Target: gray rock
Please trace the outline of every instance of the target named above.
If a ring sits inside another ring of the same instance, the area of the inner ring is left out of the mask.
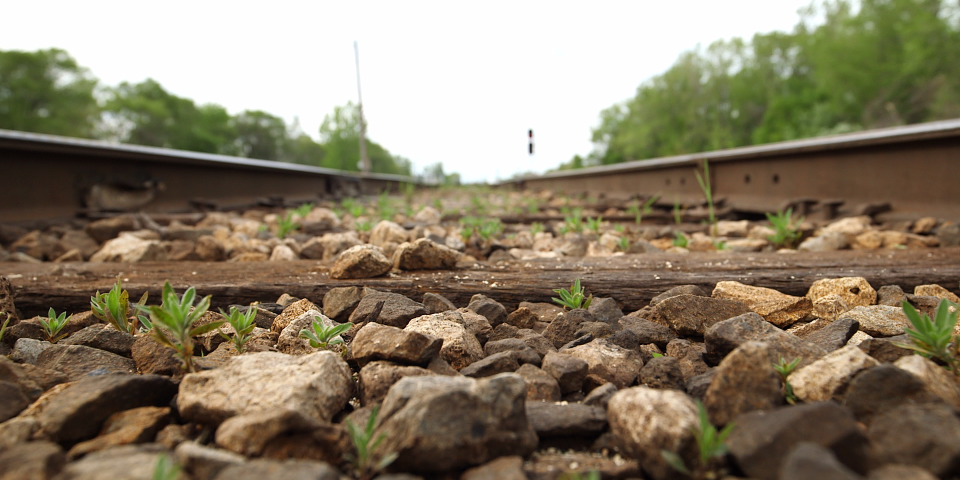
[[[309,460],[285,460],[255,459],[240,465],[231,465],[224,468],[215,476],[213,480],[255,480],[274,479],[295,480],[339,480],[341,473],[327,463]]]
[[[368,323],[357,332],[350,346],[353,358],[361,367],[370,361],[379,360],[385,360],[401,364],[424,366],[439,355],[443,342],[441,338],[412,331],[405,331],[399,328],[373,323]]]
[[[549,325],[543,332],[543,336],[552,342],[554,346],[559,349],[561,347],[577,338],[575,334],[582,323],[595,321],[595,319],[589,311],[582,309],[575,309],[563,313],[552,320]]]
[[[678,360],[673,357],[664,356],[653,358],[642,367],[639,374],[639,383],[652,388],[667,389],[672,389],[684,391],[685,384]]]
[[[322,247],[322,260],[327,260],[334,259],[343,252],[355,246],[363,245],[363,242],[358,239],[355,232],[334,233],[327,233],[322,236],[319,241]]]
[[[391,389],[383,403],[375,436],[384,435],[381,451],[398,453],[398,457],[393,467],[401,471],[420,472],[438,472],[478,465],[504,455],[529,455],[537,447],[537,437],[525,414],[526,387],[522,378],[515,374],[503,374],[479,380],[462,377],[411,377],[402,379]]]
[[[874,337],[889,337],[904,334],[904,328],[911,325],[900,307],[895,307],[883,305],[871,305],[869,306],[858,306],[842,314],[841,318],[848,318],[858,321],[860,325],[860,330]]]
[[[31,338],[19,338],[16,342],[13,352],[9,357],[17,363],[36,365],[39,357],[42,352],[48,348],[53,347],[51,343],[44,341]],[[15,327],[22,327],[26,322],[22,322]]]
[[[783,480],[807,480],[811,479],[826,480],[856,480],[864,478],[839,462],[830,450],[818,444],[810,442],[801,442],[789,453],[783,464],[779,478]]]
[[[401,270],[433,270],[454,268],[460,257],[460,253],[444,245],[437,244],[426,238],[421,238],[411,242],[401,243],[393,255],[394,267]]]
[[[505,351],[493,354],[475,362],[462,369],[460,373],[468,377],[478,378],[491,376],[502,373],[513,372],[519,368],[516,352],[510,351]]]
[[[927,392],[940,398],[946,403],[956,409],[960,409],[960,383],[955,376],[932,361],[919,355],[913,355],[899,358],[894,365],[911,373],[921,380],[924,384]]]
[[[66,456],[62,448],[55,443],[44,441],[37,441],[17,444],[4,451],[0,451],[0,471],[4,480],[25,479],[49,479],[55,477],[63,468],[67,461]]]
[[[342,323],[347,321],[350,315],[359,303],[363,296],[368,293],[368,289],[351,285],[350,287],[338,287],[330,289],[323,297],[323,312],[330,318]]]
[[[899,408],[905,404],[915,404],[936,402],[940,399],[926,391],[924,383],[914,375],[907,371],[889,364],[881,364],[858,373],[850,382],[843,400],[843,405],[851,410],[858,420],[868,425],[876,415]]]
[[[697,343],[684,339],[674,339],[667,344],[666,351],[666,355],[678,359],[679,366],[682,374],[685,379],[701,374],[707,371],[709,367],[705,361],[704,356],[706,349],[705,345],[701,343]]]
[[[698,286],[694,285],[681,285],[672,288],[652,298],[650,302],[652,308],[664,300],[681,295],[693,295],[705,297],[710,296]]]
[[[589,370],[589,364],[585,361],[575,356],[564,353],[556,353],[550,352],[543,359],[542,366],[543,370],[555,378],[560,386],[561,394],[565,395],[571,393],[576,392],[581,390],[585,378]]]
[[[446,361],[455,369],[460,370],[483,358],[483,351],[481,345],[474,335],[468,332],[463,322],[462,314],[454,311],[438,314],[424,315],[409,321],[404,330],[438,337],[444,339],[440,351],[440,357]]]
[[[469,469],[463,473],[459,480],[527,480],[527,476],[524,471],[523,466],[524,461],[522,457],[518,456],[504,456],[491,461],[483,465]],[[378,477],[378,480],[387,480],[382,477]],[[402,480],[413,480],[412,478]]]
[[[611,343],[630,350],[640,350],[641,346],[639,335],[630,330],[624,329],[615,332],[605,338]],[[604,326],[608,324],[600,324]]]
[[[369,292],[362,298],[348,320],[356,325],[366,320],[400,328],[405,328],[410,320],[427,314],[426,310],[423,305],[399,294],[384,292]],[[376,319],[367,318],[374,313],[380,301],[384,303]]]
[[[903,344],[909,344],[912,340],[906,335],[884,338],[869,338],[858,344],[858,347],[862,349],[867,354],[881,362],[893,363],[901,357],[913,355],[913,351],[899,346],[898,343]]]
[[[128,333],[119,331],[112,327],[105,324],[97,324],[85,328],[60,341],[59,345],[80,345],[98,349],[129,358],[132,356],[131,350],[136,338],[132,335]]]
[[[168,454],[163,449],[156,445],[127,445],[92,453],[77,461],[68,463],[57,478],[59,480],[97,480],[107,478],[121,478],[133,480],[151,480],[160,454]]]
[[[75,459],[94,452],[129,444],[140,444],[154,440],[158,432],[171,422],[171,408],[165,407],[141,407],[114,413],[104,423],[100,435],[92,439],[75,444],[68,452],[68,459]]]
[[[5,357],[0,356],[0,381],[9,382],[16,385],[30,402],[35,401],[44,392],[56,385],[66,382],[68,378],[62,373],[28,364],[17,364]]]
[[[542,360],[539,354],[522,340],[518,338],[510,338],[502,340],[488,341],[484,346],[484,355],[489,357],[491,355],[503,352],[514,352],[518,364],[532,364],[537,367],[541,366]]]
[[[34,438],[50,440],[60,443],[72,443],[89,439],[100,433],[102,425],[114,413],[146,406],[167,406],[177,391],[176,385],[169,378],[153,375],[133,375],[112,374],[82,378],[75,382],[64,384],[49,391],[20,415],[35,417],[40,424]]]
[[[380,248],[373,245],[356,245],[342,252],[337,256],[329,273],[330,277],[336,279],[354,279],[371,278],[383,275],[390,271],[393,267],[393,263]]]
[[[436,373],[430,370],[416,366],[399,365],[388,361],[373,361],[365,365],[358,374],[359,398],[362,406],[378,404],[385,398],[390,388],[401,379],[408,376],[416,376],[435,375]]]
[[[780,355],[787,359],[801,358],[801,366],[808,364],[827,353],[821,348],[786,332],[771,324],[755,313],[750,313],[738,316],[719,323],[710,328],[704,335],[706,350],[705,357],[712,362],[717,362],[740,345],[748,341],[759,341],[767,343]]]
[[[308,417],[327,422],[344,407],[353,393],[352,375],[348,366],[336,353],[324,351],[302,356],[292,356],[271,352],[258,352],[231,358],[218,369],[186,375],[180,384],[177,406],[181,416],[186,420],[204,424],[216,424],[236,415],[278,408],[286,408],[298,411]]]
[[[202,445],[192,442],[184,442],[177,446],[174,452],[174,456],[178,465],[195,480],[210,480],[222,470],[228,466],[241,465],[245,462],[246,458],[235,453]]]
[[[832,400],[841,401],[852,378],[860,371],[879,365],[879,363],[856,346],[845,346],[826,355],[810,364],[796,370],[789,377],[790,382],[797,397],[806,402],[812,402]]]
[[[457,310],[467,331],[475,336],[482,346],[488,341],[493,330],[487,318],[467,308],[462,308]]]
[[[280,334],[291,322],[300,317],[305,313],[309,311],[314,311],[319,312],[323,310],[308,299],[297,299],[291,298],[289,303],[285,306],[280,314],[275,317],[273,322],[270,327],[270,331]]]
[[[859,329],[859,323],[856,319],[845,318],[832,322],[820,329],[804,337],[805,340],[818,346],[828,352],[836,350],[847,344],[847,343]]]
[[[741,414],[758,410],[770,410],[784,404],[784,396],[781,390],[781,379],[772,366],[776,354],[769,344],[751,341],[743,344],[724,358],[718,367],[705,394],[704,403],[712,421],[719,425],[725,425]]]
[[[0,381],[0,423],[4,422],[9,419],[14,417],[27,407],[30,403],[29,399],[25,395],[18,384],[6,381]]]
[[[606,381],[612,382],[620,388],[624,388],[631,385],[638,375],[643,363],[639,353],[609,343],[601,339],[569,349],[565,352],[584,361],[588,364],[588,372]]]
[[[717,368],[713,368],[704,373],[687,378],[685,385],[685,390],[691,397],[703,401],[715,375],[717,371]]]
[[[595,388],[588,393],[581,402],[586,405],[590,405],[600,407],[606,409],[609,401],[612,396],[620,390],[612,383],[606,383]]]
[[[624,314],[617,304],[615,299],[607,297],[602,298],[594,298],[588,310],[594,316],[597,321],[615,325]]]
[[[907,301],[907,296],[900,286],[896,285],[886,285],[881,287],[877,292],[877,304],[897,307],[901,306],[902,302]]]
[[[91,222],[85,228],[86,233],[98,243],[102,243],[117,237],[121,232],[136,230],[140,228],[140,223],[133,215],[121,215],[119,216],[105,218]]]
[[[749,307],[737,301],[683,294],[665,299],[656,305],[651,312],[648,319],[656,323],[669,327],[680,335],[703,335],[706,330],[715,324],[736,316],[752,312]]]
[[[540,439],[569,436],[581,436],[593,437],[597,436],[607,428],[607,415],[605,409],[601,407],[574,403],[559,403],[539,401],[527,401],[526,406],[526,416]]]
[[[545,372],[536,366],[528,363],[520,366],[515,372],[522,377],[526,384],[527,388],[527,394],[526,399],[529,401],[559,401],[561,398],[561,390],[557,380],[550,374]]]
[[[132,263],[152,261],[167,261],[167,252],[158,240],[145,240],[131,234],[121,234],[120,236],[104,243],[100,249],[90,257],[90,262],[109,262]]]
[[[295,411],[281,408],[272,410],[234,416],[220,424],[215,435],[217,445],[227,450],[241,455],[292,458],[303,458],[302,454],[306,450],[318,450],[323,453],[311,455],[312,459],[338,463],[343,452],[343,444],[346,436],[341,426],[330,425],[305,416]],[[291,440],[300,444],[297,449],[284,448]],[[281,452],[286,454],[276,455]]]
[[[809,404],[782,407],[771,411],[756,411],[742,415],[734,420],[736,427],[727,439],[727,446],[743,472],[749,477],[764,480],[776,480],[787,455],[801,442],[812,442],[830,449],[841,463],[859,473],[865,473],[868,465],[868,442],[850,411],[833,402],[820,402]]]
[[[619,319],[618,323],[622,329],[631,331],[637,334],[639,344],[648,344],[652,343],[663,349],[672,340],[676,339],[677,335],[669,328],[663,325],[642,318],[629,316],[624,316]]]
[[[55,344],[43,350],[37,358],[37,366],[59,371],[65,374],[70,381],[76,381],[90,374],[100,375],[110,373],[136,373],[136,365],[134,360],[112,353],[94,348],[78,345],[65,345]]]
[[[470,302],[466,308],[476,313],[486,317],[491,327],[495,327],[506,320],[507,316],[505,307],[501,304],[481,294],[476,294],[471,297]]]
[[[610,398],[607,408],[607,417],[615,442],[625,454],[636,459],[655,478],[671,478],[675,473],[660,454],[663,449],[674,452],[681,456],[687,465],[693,465],[697,456],[696,443],[692,432],[697,428],[698,422],[697,408],[693,401],[684,393],[674,390],[660,390],[639,386],[619,391]]]
[[[946,222],[937,228],[937,238],[941,246],[943,247],[960,245],[960,224],[952,222]]]
[[[951,407],[940,404],[930,404],[912,405],[908,404],[880,414],[875,417],[867,429],[867,434],[875,450],[876,457],[884,462],[918,466],[924,468],[940,478],[945,478],[957,475],[960,462],[960,423]]]
[[[918,466],[894,464],[888,464],[870,471],[867,480],[937,480],[937,477],[928,471]]]
[[[423,304],[428,314],[440,313],[451,310],[455,310],[456,306],[449,300],[439,294],[428,292],[424,294]]]

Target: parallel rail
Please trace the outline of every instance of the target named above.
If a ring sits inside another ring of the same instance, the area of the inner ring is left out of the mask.
[[[279,203],[311,200],[321,197],[379,193],[386,189],[395,190],[401,182],[415,182],[411,177],[381,174],[364,175],[351,172],[277,162],[142,146],[120,145],[105,142],[4,130],[0,130],[0,170],[3,181],[0,190],[0,222],[14,222],[75,217],[79,213],[94,215],[126,206],[145,211],[187,211],[195,207],[222,208],[249,204],[258,200]]]
[[[960,222],[960,119],[800,140],[628,162],[620,164],[556,172],[525,178],[507,183],[525,189],[548,190],[570,194],[603,194],[609,197],[660,196],[660,204],[668,206],[676,202],[689,205],[703,202],[704,198],[694,173],[708,159],[710,176],[715,197],[724,199],[726,205],[737,211],[759,213],[774,211],[789,203],[800,204],[816,209],[855,213],[859,206],[889,203],[892,211],[887,215],[892,218],[928,215]]]

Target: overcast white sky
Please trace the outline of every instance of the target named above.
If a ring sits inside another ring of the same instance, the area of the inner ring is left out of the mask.
[[[258,108],[292,121],[297,116],[304,130],[315,137],[322,118],[336,106],[357,99],[353,41],[359,41],[364,106],[369,137],[394,153],[412,159],[416,171],[440,160],[447,172],[460,172],[464,181],[493,181],[521,171],[543,171],[591,150],[590,133],[602,109],[633,96],[639,83],[667,69],[683,51],[717,40],[775,30],[789,31],[799,20],[797,11],[811,0],[705,0],[554,2],[514,1],[457,2],[364,1],[332,2],[181,0],[154,2],[93,0],[47,1],[6,2],[0,22],[0,49],[32,50],[53,47],[66,49],[106,85],[154,78],[175,95],[225,106],[231,113]],[[535,129],[536,155],[527,155],[527,128]]]

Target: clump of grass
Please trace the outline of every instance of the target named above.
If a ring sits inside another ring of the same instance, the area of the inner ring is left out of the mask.
[[[223,338],[232,342],[237,350],[241,354],[245,352],[245,345],[252,337],[252,332],[256,326],[254,322],[256,315],[256,308],[248,308],[246,312],[241,312],[237,307],[231,307],[229,312],[224,312],[221,308],[220,312],[235,331],[234,335],[230,336],[220,333]]]
[[[389,466],[397,457],[396,452],[383,455],[378,455],[376,451],[386,435],[382,434],[375,438],[373,437],[380,406],[374,406],[365,426],[362,430],[350,420],[346,420],[347,431],[356,453],[346,455],[354,468],[358,478],[365,479],[371,478]]]
[[[679,201],[675,199],[674,202],[672,211],[675,222],[678,225],[682,223],[682,209]]]
[[[378,217],[382,220],[387,220],[392,221],[396,213],[396,209],[386,190],[379,195],[377,202],[377,211]]]
[[[314,207],[314,203],[305,203],[292,210],[293,214],[294,213],[302,220],[312,211]]]
[[[552,300],[567,309],[589,308],[592,301],[593,296],[585,297],[585,289],[581,287],[580,279],[576,279],[568,291],[562,288],[553,290],[560,298],[553,297]]]
[[[168,455],[162,453],[157,457],[157,461],[153,469],[152,480],[176,480],[179,476],[180,470],[179,466],[170,459]]]
[[[618,245],[621,250],[621,251],[626,252],[625,253],[629,251],[631,245],[630,243],[630,239],[625,236],[620,238],[618,241]]]
[[[685,248],[689,245],[689,240],[687,236],[681,231],[678,230],[674,232],[675,236],[673,241],[673,245],[679,247]]]
[[[797,225],[803,221],[803,216],[795,221],[792,220],[793,208],[789,208],[785,211],[779,211],[775,214],[767,213],[765,214],[776,234],[766,237],[774,246],[782,248],[791,248],[795,246],[801,235]]]
[[[545,227],[543,223],[539,222],[535,222],[531,223],[530,228],[531,235],[536,236],[537,233],[543,232]]]
[[[708,222],[710,226],[711,236],[716,237],[717,221],[715,213],[715,206],[713,196],[711,181],[709,173],[709,163],[707,159],[703,159],[703,168],[704,172],[702,176],[699,171],[695,170],[694,173],[707,201],[708,211]]]
[[[916,353],[939,362],[956,375],[960,375],[960,361],[957,357],[960,352],[960,336],[953,334],[960,312],[955,304],[943,298],[939,304],[932,320],[926,313],[920,314],[910,303],[903,301],[902,308],[912,327],[905,328],[905,332],[911,339],[911,343],[895,343],[900,347],[912,350]]]
[[[299,333],[300,337],[308,340],[312,347],[327,350],[336,345],[345,343],[340,335],[348,331],[354,324],[349,322],[333,326],[326,326],[323,322],[324,319],[329,320],[322,316],[316,316],[309,329],[302,329]]]
[[[103,293],[97,291],[95,295],[91,297],[91,310],[94,316],[103,321],[111,325],[119,331],[131,334],[135,334],[138,330],[137,325],[137,321],[129,322],[128,318],[130,314],[129,308],[129,295],[128,291],[122,288],[121,280],[119,276],[116,283],[109,292]],[[145,305],[148,298],[148,292],[145,292],[136,305]]]
[[[799,357],[790,362],[788,362],[780,355],[777,363],[772,364],[775,370],[781,378],[784,397],[787,402],[792,405],[796,403],[799,400],[793,392],[793,388],[788,379],[789,375],[796,369],[801,360]]]
[[[694,478],[705,479],[714,479],[723,477],[726,473],[723,468],[722,460],[727,451],[725,443],[726,439],[733,430],[733,424],[727,424],[720,432],[710,422],[704,405],[698,399],[697,403],[699,422],[699,428],[692,428],[698,448],[699,464],[691,468],[687,466],[682,458],[678,453],[665,450],[661,450],[661,455],[673,469],[680,473]]]
[[[193,363],[194,342],[193,337],[219,328],[225,322],[217,321],[196,327],[193,326],[209,308],[211,296],[204,297],[198,304],[194,305],[196,297],[195,287],[189,287],[179,299],[170,283],[165,281],[162,291],[161,298],[162,302],[160,306],[144,306],[138,307],[149,314],[150,321],[153,327],[150,331],[151,336],[160,343],[173,349],[182,362],[184,371],[190,373],[195,371]]]
[[[573,471],[562,474],[558,477],[558,480],[601,480],[601,476],[599,472],[595,470],[591,470],[585,474],[578,472]]]
[[[288,211],[285,215],[278,217],[278,227],[276,236],[280,239],[284,238],[294,231],[300,228],[300,224],[293,220],[293,213]]]
[[[560,229],[563,234],[570,232],[577,233],[583,233],[584,227],[582,212],[582,209],[578,208],[574,208],[573,210],[568,210],[564,217],[564,222]]]
[[[41,325],[41,327],[49,342],[54,343],[66,336],[66,333],[61,334],[62,329],[65,327],[69,320],[65,311],[57,315],[54,309],[51,307],[48,312],[47,318],[40,317],[39,321]]]
[[[6,317],[6,318],[3,323],[0,327],[0,340],[1,342],[4,335],[9,324],[11,315],[7,312]]]
[[[594,218],[588,218],[586,224],[587,222],[587,228],[592,231],[599,235],[601,230],[602,222],[602,217],[598,217]]]
[[[355,224],[355,228],[360,232],[369,232],[372,230],[373,226],[371,221],[366,220],[364,221],[360,221]]]

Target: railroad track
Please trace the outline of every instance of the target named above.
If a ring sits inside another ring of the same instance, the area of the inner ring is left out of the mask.
[[[501,185],[532,190],[548,190],[570,194],[604,195],[609,198],[649,197],[659,195],[658,205],[668,208],[676,202],[687,206],[704,203],[704,197],[694,173],[707,161],[714,197],[725,207],[742,214],[757,215],[793,205],[795,212],[829,218],[845,214],[884,213],[888,219],[906,219],[921,216],[932,216],[960,222],[960,202],[957,198],[956,172],[960,166],[960,119],[950,120],[793,141],[630,162],[621,164],[555,172],[520,179]]]
[[[416,181],[410,177],[382,174],[360,174],[294,164],[142,146],[112,144],[104,142],[47,135],[0,130],[0,169],[6,182],[0,192],[0,222],[17,222],[68,218],[80,215],[94,217],[110,212],[125,211],[170,212],[232,209],[258,204],[283,206],[322,198],[377,194],[385,190],[396,191],[399,183]]]

